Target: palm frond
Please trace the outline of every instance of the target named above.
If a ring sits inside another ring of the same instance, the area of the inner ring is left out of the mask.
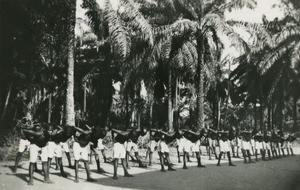
[[[140,38],[146,41],[151,45],[149,46],[153,46],[154,40],[153,32],[152,27],[149,23],[139,11],[135,5],[129,0],[125,0],[127,1],[123,1],[123,11],[121,14],[121,15],[127,23],[131,28],[131,29],[135,31],[136,35],[142,37]]]
[[[120,15],[114,10],[113,10],[112,6],[108,0],[105,5],[105,18],[108,23],[108,25],[110,37],[112,44],[113,49],[115,54],[120,56],[123,58],[125,58],[129,56],[130,52],[131,41],[128,33],[120,18]]]
[[[205,34],[207,32],[212,28],[215,30],[219,37],[220,36],[226,36],[230,41],[232,45],[233,46],[243,54],[244,54],[250,51],[245,41],[233,30],[231,26],[227,24],[225,20],[220,15],[216,14],[207,14],[203,19],[203,20],[201,28],[203,29],[203,33]]]
[[[232,0],[220,5],[218,9],[219,10],[222,12],[226,11],[224,10],[229,10],[230,12],[234,9],[240,9],[244,7],[251,8],[249,9],[253,9],[255,8],[257,4],[256,0]]]
[[[274,37],[276,44],[279,44],[284,42],[284,41],[293,39],[295,40],[299,40],[300,36],[300,26],[294,25],[288,25],[284,27],[283,27],[280,33],[276,34]]]
[[[300,66],[300,42],[299,40],[292,50],[291,57],[291,66],[289,66],[293,69],[299,68]]]
[[[275,45],[274,41],[268,30],[262,25],[257,23],[253,23],[242,21],[231,21],[233,20],[227,22],[235,28],[241,29],[249,34],[250,34],[250,38],[251,42],[248,42],[250,48],[252,53],[255,53],[260,51],[266,47],[268,47],[273,48]]]
[[[292,43],[285,44],[280,46],[276,48],[272,51],[270,53],[266,53],[266,54],[263,58],[259,63],[258,67],[260,71],[261,74],[265,74],[272,66],[275,62],[281,58],[287,51],[295,45],[295,42],[290,42]]]

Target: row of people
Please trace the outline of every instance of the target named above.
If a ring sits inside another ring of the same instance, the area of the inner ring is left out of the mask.
[[[93,127],[85,126],[85,129],[74,126],[54,126],[50,124],[40,124],[38,125],[30,125],[26,127],[22,127],[22,133],[19,152],[16,159],[16,169],[24,146],[30,142],[29,149],[30,154],[29,175],[29,185],[33,185],[33,172],[36,167],[36,163],[39,151],[42,163],[45,183],[52,183],[49,176],[50,164],[53,156],[57,156],[57,160],[60,170],[61,176],[66,177],[62,163],[62,155],[63,149],[66,154],[69,163],[69,167],[72,167],[69,150],[67,142],[70,138],[74,138],[73,151],[75,162],[74,166],[75,174],[75,182],[79,182],[78,173],[78,165],[80,160],[83,160],[87,176],[87,181],[94,181],[91,174],[88,162],[88,157],[90,144],[93,144],[92,148],[96,154],[97,172],[102,173],[103,171],[100,166],[99,156],[103,149],[102,139],[107,135],[108,128]],[[197,167],[205,167],[201,162],[201,151],[200,149],[201,141],[208,139],[212,136],[216,137],[210,141],[216,143],[218,141],[220,152],[217,165],[220,166],[220,161],[223,154],[227,154],[229,161],[229,166],[235,166],[231,160],[231,150],[230,143],[237,136],[231,131],[216,131],[204,128],[203,130],[197,131],[183,129],[170,133],[160,130],[150,130],[150,140],[148,152],[149,158],[149,165],[152,165],[153,153],[157,147],[162,172],[166,172],[164,166],[167,165],[169,171],[175,171],[170,160],[170,154],[169,144],[176,139],[178,146],[178,150],[179,154],[183,154],[183,168],[187,170],[186,159],[190,151],[195,152],[197,160]],[[124,171],[124,177],[133,177],[128,172],[128,158],[133,149],[135,158],[138,162],[140,167],[146,167],[146,166],[139,155],[137,143],[139,137],[145,135],[147,131],[133,129],[129,131],[125,131],[112,129],[113,149],[113,158],[114,170],[113,179],[118,179],[117,172],[118,164],[120,158]],[[252,162],[250,152],[251,146],[250,142],[252,137],[254,139],[256,151],[256,160],[258,151],[261,151],[264,160],[264,150],[268,150],[268,145],[272,148],[267,139],[268,135],[262,135],[258,132],[253,132],[243,131],[240,135],[244,138],[241,142],[242,149],[245,161],[245,164],[247,155],[249,159],[248,163]],[[213,150],[216,155],[216,150]]]

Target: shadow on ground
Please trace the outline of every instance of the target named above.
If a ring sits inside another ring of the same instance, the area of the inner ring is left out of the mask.
[[[223,163],[221,167],[217,167],[216,165],[208,165],[204,168],[191,167],[186,170],[179,168],[175,171],[169,171],[164,173],[159,171],[155,171],[136,174],[133,178],[123,177],[123,170],[118,167],[119,179],[114,181],[111,177],[107,178],[101,178],[97,179],[97,183],[106,186],[126,188],[139,189],[164,189],[168,190],[181,189],[227,189],[250,189],[291,190],[300,189],[300,156],[286,157],[287,158],[276,159],[272,161],[262,161],[252,164],[245,164],[242,162],[234,162],[238,167],[229,167],[227,163]]]

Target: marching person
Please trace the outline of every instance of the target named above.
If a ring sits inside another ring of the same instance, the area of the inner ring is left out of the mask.
[[[252,132],[248,131],[242,131],[241,133],[242,137],[241,146],[243,154],[244,159],[244,163],[247,164],[251,163],[255,163],[256,162],[252,161],[251,156],[250,149],[251,151],[251,145],[250,141],[252,136]],[[246,160],[247,156],[249,160],[249,161]]]
[[[140,130],[132,129],[129,134],[129,138],[125,145],[126,149],[126,164],[127,168],[129,168],[128,161],[131,150],[135,151],[134,152],[135,157],[139,164],[139,167],[145,168],[147,167],[142,161],[140,155],[139,157],[138,147],[137,143],[140,136],[144,136],[146,134],[146,130]]]
[[[21,125],[23,126],[19,127],[20,133],[20,139],[18,148],[18,152],[15,160],[15,164],[14,171],[12,172],[17,172],[17,168],[20,160],[24,152],[28,150],[30,145],[30,141],[27,140],[24,134],[23,129],[32,129],[33,127],[32,123],[30,118],[25,117],[21,119],[21,120],[18,124],[18,126]],[[35,169],[37,172],[37,167],[35,162]],[[22,122],[26,121],[25,122],[25,123]]]
[[[154,131],[150,131],[150,140],[148,148],[149,156],[149,164],[147,165],[152,166],[153,153],[156,149],[157,150],[158,147],[158,143],[160,138],[160,134],[158,132]]]
[[[262,160],[265,160],[265,152],[263,146],[263,136],[260,132],[255,135],[254,136],[254,140],[255,156],[255,161],[258,162],[259,162],[258,157],[258,153],[259,151],[262,156]]]
[[[272,160],[271,152],[271,148],[270,143],[271,135],[270,131],[265,131],[263,138],[263,145],[264,151],[268,153],[268,160]],[[266,156],[266,153],[265,154]]]
[[[124,177],[133,177],[133,175],[130,175],[126,167],[126,159],[125,161],[126,153],[125,143],[129,138],[129,133],[131,132],[118,130],[116,129],[112,129],[111,134],[112,132],[113,143],[114,141],[113,150],[114,168],[114,170],[113,179],[117,180],[118,179],[117,175],[117,171],[119,159],[121,159],[121,163],[124,171]]]
[[[49,176],[48,163],[48,153],[47,144],[50,138],[50,136],[47,130],[42,128],[40,125],[36,125],[33,129],[25,129],[23,130],[25,135],[27,139],[31,142],[29,150],[30,154],[29,174],[29,178],[28,185],[33,185],[33,176],[34,166],[36,163],[38,156],[40,150],[41,150],[41,154],[40,154],[42,162],[44,177],[44,183],[54,183],[50,180]]]
[[[191,150],[196,153],[197,163],[197,167],[202,167],[202,168],[206,167],[201,163],[200,149],[201,141],[202,137],[205,137],[207,133],[206,129],[204,128],[200,130],[202,131],[195,132],[191,130],[184,130],[183,128],[184,133],[183,136],[187,139],[184,143],[183,141],[183,149],[182,147],[183,153],[183,169],[187,169],[186,162],[186,153],[187,155],[190,151]]]
[[[157,132],[158,132],[160,136],[160,139],[158,143],[158,152],[160,160],[161,168],[161,172],[166,172],[165,167],[164,169],[165,159],[166,159],[168,167],[168,171],[175,171],[175,170],[172,166],[172,164],[170,160],[169,153],[170,151],[168,145],[170,143],[175,139],[175,134],[174,132],[170,134],[170,133],[160,130],[151,130]]]
[[[219,141],[220,153],[218,159],[218,161],[217,166],[221,166],[220,161],[222,157],[223,154],[227,154],[228,159],[229,163],[229,166],[237,166],[233,164],[231,159],[230,148],[231,150],[230,145],[230,143],[228,137],[228,131],[219,131],[218,134],[220,137]]]
[[[74,128],[76,131],[74,137],[73,151],[75,160],[75,183],[77,183],[79,182],[78,171],[79,161],[82,160],[83,160],[87,175],[87,181],[92,182],[95,180],[91,177],[91,174],[88,162],[88,154],[90,141],[91,139],[92,131],[89,127],[87,130],[84,130],[78,127],[74,126]],[[65,126],[68,127],[73,127],[71,126]]]

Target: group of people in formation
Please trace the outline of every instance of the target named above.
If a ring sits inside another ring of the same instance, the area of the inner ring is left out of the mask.
[[[239,157],[240,150],[244,159],[244,163],[255,163],[250,157],[255,155],[255,161],[258,162],[258,154],[262,155],[262,160],[270,160],[288,155],[294,155],[292,146],[292,142],[296,139],[293,135],[285,135],[280,131],[275,130],[263,132],[255,129],[250,131],[239,131],[232,127],[227,131],[217,131],[206,127],[200,130],[186,129],[178,129],[173,132],[166,132],[162,130],[154,129],[150,129],[150,140],[146,155],[149,160],[148,164],[150,167],[153,163],[153,153],[157,150],[159,157],[161,168],[160,172],[175,171],[173,164],[170,159],[170,144],[176,141],[177,152],[178,156],[178,163],[183,163],[183,169],[187,169],[187,164],[191,152],[196,155],[197,163],[197,167],[203,168],[204,166],[201,161],[201,151],[200,147],[205,141],[209,160],[213,154],[218,161],[216,166],[221,166],[220,162],[223,155],[227,155],[230,166],[236,166],[232,163],[231,156]],[[29,119],[25,120],[24,124],[20,126],[20,141],[19,148],[15,162],[15,172],[17,172],[17,167],[23,152],[29,147],[29,178],[28,185],[33,185],[33,179],[34,171],[37,171],[37,161],[39,156],[42,163],[42,170],[44,178],[44,183],[53,183],[49,175],[50,165],[53,157],[55,157],[57,169],[60,169],[60,173],[62,177],[68,177],[64,171],[62,156],[64,151],[68,160],[69,167],[74,169],[75,173],[75,182],[79,183],[78,171],[79,161],[83,161],[87,177],[87,181],[92,182],[95,180],[91,177],[91,172],[89,166],[89,155],[92,150],[94,152],[97,165],[97,173],[103,173],[104,171],[100,166],[100,162],[99,157],[101,152],[106,163],[105,148],[102,141],[109,131],[108,128],[102,128],[98,126],[92,126],[86,125],[80,126],[62,126],[45,123],[34,123]],[[120,159],[124,172],[124,177],[133,177],[128,171],[128,157],[133,156],[130,151],[134,151],[135,160],[139,163],[139,167],[148,167],[139,154],[138,140],[140,136],[146,135],[147,131],[134,128],[126,131],[110,129],[113,142],[113,179],[119,179],[117,174],[119,159]],[[69,147],[72,141],[73,154],[75,162],[71,164],[71,157]],[[219,155],[216,154],[219,149]]]

